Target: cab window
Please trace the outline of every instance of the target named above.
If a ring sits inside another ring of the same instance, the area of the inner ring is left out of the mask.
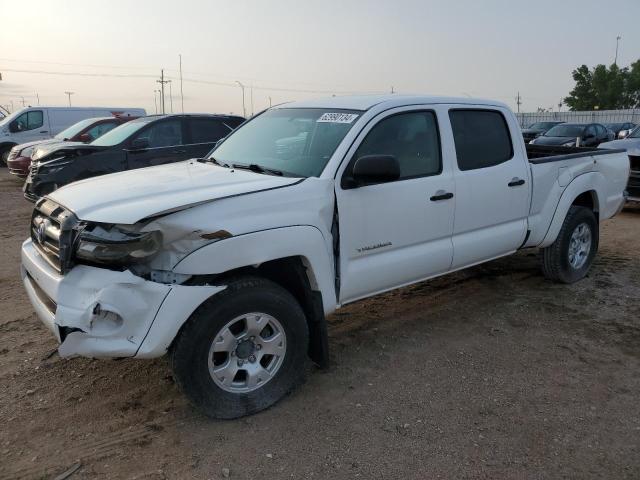
[[[356,151],[354,158],[359,158],[368,155],[393,155],[398,161],[400,168],[400,180],[424,176],[435,175],[441,173],[441,162],[439,138],[436,119],[433,112],[423,111],[397,114],[382,120],[372,128]]]
[[[24,131],[31,130],[42,127],[43,123],[43,111],[32,111],[26,112],[19,116],[16,120],[16,124],[18,131]]]

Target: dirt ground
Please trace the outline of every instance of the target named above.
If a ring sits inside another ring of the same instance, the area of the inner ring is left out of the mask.
[[[640,209],[630,209],[603,225],[600,252],[588,278],[572,286],[551,284],[541,276],[535,251],[527,252],[351,305],[330,318],[332,365],[326,373],[311,367],[306,384],[273,408],[252,417],[234,421],[213,421],[194,411],[177,390],[166,361],[63,359],[53,354],[57,343],[34,316],[19,278],[19,245],[27,235],[30,206],[21,196],[20,187],[4,170],[0,171],[0,202],[5,213],[0,234],[0,478],[53,478],[74,466],[72,479],[255,478],[388,478],[640,479]]]

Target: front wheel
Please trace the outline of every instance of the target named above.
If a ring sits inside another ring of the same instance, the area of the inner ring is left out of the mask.
[[[589,208],[577,206],[571,206],[558,235],[554,243],[542,250],[542,267],[544,275],[549,279],[563,283],[573,283],[585,277],[591,266],[598,248],[599,237],[598,224],[594,212]]]
[[[0,151],[0,166],[7,166],[7,163],[10,152],[12,147],[8,147],[1,150]]]
[[[307,321],[301,307],[292,295],[277,284],[261,278],[244,278],[230,282],[225,290],[207,300],[194,312],[181,331],[172,348],[172,365],[177,383],[192,403],[207,415],[216,418],[230,419],[252,414],[271,406],[297,386],[304,379],[308,341]]]

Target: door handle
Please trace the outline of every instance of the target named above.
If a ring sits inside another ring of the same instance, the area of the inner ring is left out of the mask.
[[[509,188],[510,187],[520,186],[525,184],[525,181],[526,180],[515,177],[508,183]]]
[[[439,190],[434,194],[436,195],[431,196],[430,199],[432,201],[438,201],[450,199],[454,197],[454,194],[450,192],[446,192],[443,190]]]
[[[48,133],[48,131],[41,131],[38,133]]]

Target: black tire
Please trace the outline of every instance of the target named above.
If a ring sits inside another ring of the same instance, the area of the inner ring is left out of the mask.
[[[7,163],[8,157],[12,148],[12,146],[9,147],[0,149],[0,167],[6,167]]]
[[[275,283],[265,279],[252,277],[243,277],[229,282],[226,289],[207,300],[192,314],[180,332],[171,349],[171,362],[177,384],[193,404],[208,416],[221,419],[230,419],[253,414],[271,406],[303,382],[306,368],[308,341],[308,327],[302,308],[291,294]],[[286,349],[282,362],[272,378],[262,386],[249,392],[238,393],[226,391],[215,383],[209,371],[209,349],[226,324],[237,317],[252,312],[262,312],[277,318],[284,330],[286,337]]]
[[[598,248],[599,236],[598,222],[593,211],[589,208],[577,206],[571,206],[569,210],[558,235],[554,243],[542,250],[542,269],[545,277],[556,282],[569,284],[578,281],[586,276],[592,264]],[[591,242],[590,249],[585,262],[580,268],[574,268],[569,262],[569,248],[572,235],[576,228],[584,223],[589,228],[591,235]]]

